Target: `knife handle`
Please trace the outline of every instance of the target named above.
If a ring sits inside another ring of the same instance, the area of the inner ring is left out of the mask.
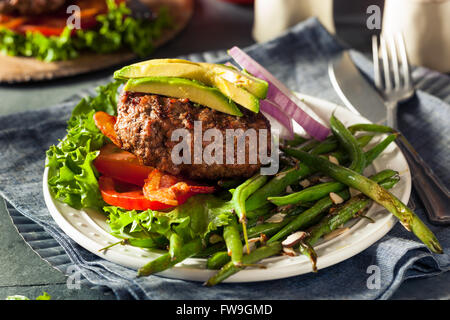
[[[430,222],[441,225],[450,224],[450,193],[431,169],[423,160],[403,135],[400,135],[397,144],[403,153],[410,167],[413,185],[415,190],[419,195],[427,211]]]

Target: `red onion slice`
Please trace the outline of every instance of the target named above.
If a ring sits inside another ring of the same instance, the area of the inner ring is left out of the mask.
[[[228,51],[230,56],[243,68],[256,77],[266,80],[269,84],[268,93],[266,99],[276,104],[286,116],[293,119],[311,136],[318,140],[324,140],[330,133],[330,129],[323,125],[313,118],[303,110],[304,104],[300,99],[279,80],[268,71],[240,49],[238,47],[234,47]]]

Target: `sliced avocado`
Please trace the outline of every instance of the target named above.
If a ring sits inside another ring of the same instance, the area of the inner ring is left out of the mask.
[[[126,66],[114,73],[114,78],[119,79],[124,79],[148,77],[160,77],[158,76],[185,78],[202,81],[204,76],[205,71],[199,64],[185,60],[179,59],[154,59]]]
[[[260,99],[265,99],[267,94],[268,88],[268,83],[263,80],[253,76],[245,72],[240,71],[235,68],[224,65],[208,63],[197,63],[200,65],[211,71],[215,74],[239,87],[245,89]]]
[[[198,81],[208,86],[215,87],[219,89],[223,94],[235,102],[254,112],[259,112],[259,99],[264,99],[267,93],[268,84],[264,81],[229,66],[207,63],[197,63],[179,59],[153,59],[125,67],[120,70],[115,72],[114,77],[119,78],[130,79],[148,77],[169,77],[184,78]]]
[[[228,114],[238,116],[242,116],[241,112],[235,103],[221,93],[217,88],[209,87],[197,81],[182,78],[168,77],[146,77],[144,78],[129,79],[125,85],[124,90],[128,91],[150,93],[168,96],[178,98],[187,98],[191,101]]]
[[[234,85],[234,84],[219,76],[214,76],[216,77],[210,79],[213,86],[217,88],[226,96],[235,102],[241,105],[247,109],[256,113],[258,113],[260,108],[260,100],[255,96],[249,92],[245,89]]]

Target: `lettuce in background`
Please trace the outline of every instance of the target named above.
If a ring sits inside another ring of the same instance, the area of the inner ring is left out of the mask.
[[[36,32],[29,32],[24,35],[4,28],[0,28],[0,52],[7,55],[33,57],[48,62],[74,59],[83,51],[89,51],[99,53],[110,53],[125,48],[130,50],[141,57],[149,56],[154,50],[154,41],[159,38],[164,30],[172,27],[173,23],[167,8],[162,6],[154,20],[136,19],[131,16],[131,11],[124,2],[117,6],[114,0],[107,0],[108,12],[97,16],[98,28],[91,30],[77,30],[73,36],[71,28],[66,27],[60,36],[52,36],[48,37]]]

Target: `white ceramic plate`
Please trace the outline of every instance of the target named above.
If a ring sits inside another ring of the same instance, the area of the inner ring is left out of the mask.
[[[147,250],[127,245],[118,245],[99,253],[100,249],[119,240],[108,233],[106,218],[103,214],[90,210],[76,210],[54,199],[49,190],[47,182],[49,168],[45,168],[43,180],[43,186],[45,201],[50,213],[61,229],[80,245],[91,252],[103,258],[124,266],[137,269],[158,256],[158,254]],[[366,215],[374,219],[376,223],[369,223],[367,218],[348,222],[350,230],[331,240],[318,243],[315,248],[318,255],[317,268],[321,269],[336,264],[353,256],[364,250],[382,237],[394,226],[396,219],[383,208],[373,204]],[[311,272],[312,268],[309,260],[303,256],[292,257],[280,256],[266,259],[262,262],[267,268],[247,268],[228,278],[225,282],[251,282],[284,278]],[[411,190],[411,179],[408,165],[400,150],[392,143],[365,173],[368,174],[388,168],[399,172],[401,179],[392,191],[404,204],[408,202]],[[332,112],[346,125],[364,122],[368,124],[368,120],[332,103],[319,99],[303,95],[299,95],[315,112],[326,123]],[[199,259],[192,258],[184,261],[173,268],[158,274],[166,277],[198,281],[205,281],[216,272],[205,269],[205,259]],[[381,140],[381,136],[375,138],[368,147],[372,146]],[[301,127],[295,126],[296,131],[301,131]]]

